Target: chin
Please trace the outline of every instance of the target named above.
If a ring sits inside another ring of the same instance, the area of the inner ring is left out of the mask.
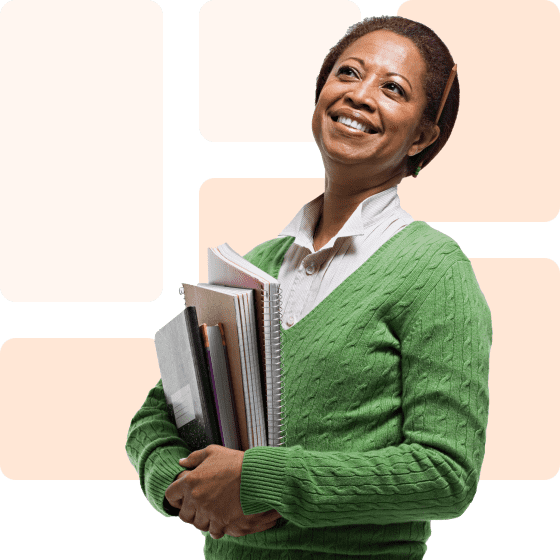
[[[324,156],[341,163],[362,163],[372,159],[376,159],[376,156],[379,152],[379,145],[375,145],[375,143],[369,142],[365,139],[361,139],[353,137],[347,137],[340,135],[322,134],[318,143],[316,138],[316,142]]]
[[[344,144],[338,142],[335,144],[323,144],[323,156],[338,163],[351,165],[354,164],[365,163],[375,157],[375,150],[365,155],[356,152],[355,148],[344,146]]]

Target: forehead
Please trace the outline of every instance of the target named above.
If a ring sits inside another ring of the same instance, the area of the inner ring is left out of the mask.
[[[395,72],[403,75],[409,80],[421,85],[426,72],[426,65],[416,45],[409,39],[387,30],[377,30],[361,37],[348,46],[339,57],[335,65],[336,66],[349,57],[355,57],[364,61],[367,69],[371,67],[374,71],[385,72]]]

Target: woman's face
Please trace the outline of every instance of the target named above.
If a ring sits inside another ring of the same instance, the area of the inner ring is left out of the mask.
[[[313,114],[312,127],[315,140],[326,163],[360,164],[366,167],[365,173],[382,174],[391,173],[403,167],[405,158],[416,154],[436,139],[440,129],[436,127],[430,133],[422,132],[419,125],[427,99],[423,87],[426,65],[419,51],[411,40],[386,30],[378,30],[361,37],[349,46],[338,58],[321,92]],[[349,121],[356,121],[362,129],[357,129]]]

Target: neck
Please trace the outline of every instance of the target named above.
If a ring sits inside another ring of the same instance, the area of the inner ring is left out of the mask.
[[[333,237],[337,234],[362,201],[373,195],[384,191],[398,184],[402,179],[404,173],[400,172],[388,177],[366,177],[356,175],[346,170],[342,173],[338,173],[328,170],[325,175],[325,188],[323,210],[314,234],[314,247],[316,251],[325,245]]]

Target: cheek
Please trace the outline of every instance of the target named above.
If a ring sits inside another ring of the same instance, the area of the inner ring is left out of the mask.
[[[321,110],[320,105],[321,101],[319,100],[317,104],[313,113],[312,120],[312,132],[316,142],[318,142],[321,128]]]
[[[413,115],[404,115],[401,113],[395,113],[390,120],[389,129],[393,135],[401,140],[412,138],[414,135],[418,124]]]
[[[332,87],[328,81],[323,87],[316,105],[315,106],[312,118],[312,130],[316,142],[318,142],[322,126],[323,120],[326,116],[327,109],[332,105],[334,101]]]

